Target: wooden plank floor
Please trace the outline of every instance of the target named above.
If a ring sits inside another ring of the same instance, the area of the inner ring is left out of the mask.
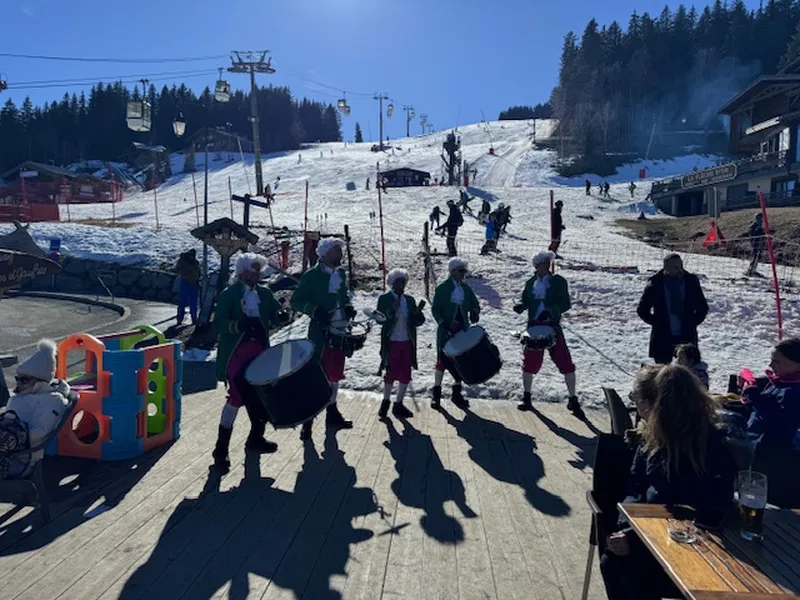
[[[589,411],[589,424],[574,419],[562,405],[537,405],[534,412],[520,413],[510,401],[475,402],[467,413],[445,403],[446,412],[432,411],[424,401],[409,404],[416,414],[412,420],[380,422],[376,417],[378,398],[372,394],[343,392],[341,411],[355,422],[355,428],[327,437],[321,423],[315,427],[313,443],[301,443],[296,430],[271,431],[269,436],[280,444],[277,454],[246,458],[242,444],[249,428],[244,410],[237,420],[231,447],[232,471],[223,478],[215,477],[208,469],[224,394],[219,390],[185,396],[181,439],[167,448],[126,463],[97,463],[75,459],[49,458],[45,468],[54,502],[52,522],[42,526],[37,513],[0,504],[0,599],[201,599],[214,598],[410,600],[445,599],[572,599],[580,597],[588,548],[589,514],[584,497],[590,483],[596,433],[606,429],[606,413]],[[589,598],[605,598],[595,563]]]

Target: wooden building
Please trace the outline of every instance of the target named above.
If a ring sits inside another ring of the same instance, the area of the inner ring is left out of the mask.
[[[719,109],[719,113],[730,117],[730,151],[733,159],[721,165],[654,183],[651,192],[652,201],[664,212],[676,216],[698,215],[758,206],[760,192],[764,193],[768,204],[774,206],[800,205],[800,191],[797,187],[800,160],[800,61],[796,61],[778,74],[760,77]]]
[[[408,168],[398,168],[382,172],[381,176],[385,179],[387,187],[399,187],[426,186],[430,184],[431,177],[430,173],[424,171]]]

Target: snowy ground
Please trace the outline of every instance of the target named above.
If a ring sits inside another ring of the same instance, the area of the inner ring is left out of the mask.
[[[469,389],[470,395],[486,398],[515,398],[521,393],[520,346],[510,333],[524,324],[511,309],[531,273],[530,256],[548,245],[550,189],[564,204],[565,232],[558,269],[569,281],[574,306],[564,321],[567,339],[577,366],[580,395],[585,403],[601,403],[601,386],[617,387],[624,395],[630,387],[632,372],[647,359],[648,327],[637,319],[635,308],[648,277],[659,267],[664,252],[623,236],[612,221],[637,215],[650,184],[642,181],[633,200],[625,187],[642,165],[632,165],[612,179],[611,200],[586,196],[573,180],[561,181],[555,176],[553,153],[532,148],[529,122],[501,122],[461,127],[463,157],[479,171],[471,193],[496,205],[499,201],[511,206],[514,219],[497,255],[479,256],[484,231],[475,219],[467,218],[458,238],[460,254],[471,262],[471,283],[482,303],[482,323],[502,352],[505,367],[489,383]],[[380,259],[380,224],[369,213],[379,210],[374,185],[376,164],[420,168],[440,177],[440,150],[444,134],[392,141],[395,150],[379,155],[369,150],[370,144],[325,144],[290,153],[268,156],[263,165],[266,183],[281,177],[273,212],[275,226],[303,229],[305,182],[309,182],[309,228],[340,232],[349,224],[357,276],[377,276]],[[747,366],[759,371],[766,366],[775,336],[775,305],[768,279],[743,280],[744,263],[733,259],[686,255],[686,267],[700,275],[712,311],[700,330],[701,350],[710,366],[713,389],[724,391],[728,374]],[[156,231],[153,192],[133,194],[115,207],[116,219],[134,225],[127,229],[111,229],[62,223],[31,225],[33,236],[45,247],[50,236],[61,236],[63,252],[130,262],[171,263],[182,249],[197,245],[187,231],[197,225],[192,177],[180,175],[157,190],[160,230]],[[433,187],[389,190],[383,200],[387,264],[407,268],[413,274],[409,292],[419,298],[424,295],[420,249],[423,224],[432,207],[457,198],[457,188]],[[230,163],[215,160],[209,178],[209,219],[232,215],[227,181],[235,194],[245,194],[253,183],[252,161]],[[370,333],[366,346],[349,361],[344,386],[359,390],[380,390],[377,331]],[[419,362],[413,385],[414,394],[427,394],[433,380],[435,326],[430,317],[420,333]],[[534,395],[541,401],[564,401],[564,381],[548,360],[535,382]],[[714,158],[693,157],[644,165],[651,177],[658,178],[713,164]],[[71,206],[71,219],[111,219],[111,205]],[[784,302],[785,331],[791,336],[800,321],[800,305],[792,294]],[[379,291],[358,291],[354,301],[358,308],[374,307]],[[306,321],[300,318],[277,339],[304,336]],[[250,219],[261,226],[270,223],[266,211],[254,209]],[[537,121],[538,140],[553,131],[550,123]],[[435,271],[439,279],[444,278],[446,257],[436,257]],[[433,250],[444,251],[444,239],[431,235]],[[202,172],[196,175],[197,193],[202,203]],[[241,220],[241,205],[233,206],[233,218]],[[371,177],[372,191],[363,189],[367,177]],[[347,183],[353,182],[358,191],[346,191]],[[273,242],[268,237],[262,241],[270,249]],[[795,274],[783,271],[781,277],[792,278]],[[202,168],[203,156],[198,154],[197,165]],[[496,156],[487,154],[492,145]]]

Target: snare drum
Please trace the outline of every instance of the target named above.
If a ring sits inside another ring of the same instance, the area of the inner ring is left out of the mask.
[[[497,348],[490,340],[485,330],[480,326],[473,326],[456,334],[445,344],[443,350],[445,355],[451,359],[465,383],[469,385],[484,383],[498,373],[502,365],[502,361]]]
[[[353,323],[347,323],[346,325],[337,327],[331,326],[326,333],[326,344],[333,349],[341,350],[347,357],[351,357],[355,351],[360,350],[365,344],[368,331],[366,327]]]
[[[535,350],[547,350],[555,346],[557,339],[556,329],[549,325],[533,325],[526,330],[522,337],[522,340],[526,347]]]
[[[290,340],[268,348],[252,361],[245,371],[245,377],[255,390],[270,416],[270,420],[276,429],[292,427],[311,420],[326,408],[332,399],[333,389],[322,370],[319,360],[314,360],[314,345],[306,340]]]

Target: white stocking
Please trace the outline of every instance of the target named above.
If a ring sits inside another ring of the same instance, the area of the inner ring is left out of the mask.
[[[444,372],[442,371],[436,370],[435,373],[435,380],[434,385],[438,387],[441,387],[443,380]]]
[[[387,402],[390,400],[393,384],[388,382],[384,382],[383,399],[383,401]]]
[[[333,382],[335,383],[331,383],[333,390],[331,398],[331,404],[335,404],[337,400],[338,393],[339,387],[339,382]]]
[[[397,404],[402,404],[408,385],[409,384],[403,383],[398,383],[398,387],[396,396],[396,400],[395,400]]]
[[[523,388],[525,393],[530,393],[532,388],[533,377],[532,373],[523,372]]]
[[[225,429],[232,429],[236,418],[238,413],[239,407],[236,407],[227,402],[226,403],[222,410],[220,422],[220,426]]]
[[[573,371],[573,373],[565,374],[564,377],[566,385],[568,389],[569,396],[572,397],[576,396],[576,375]]]

